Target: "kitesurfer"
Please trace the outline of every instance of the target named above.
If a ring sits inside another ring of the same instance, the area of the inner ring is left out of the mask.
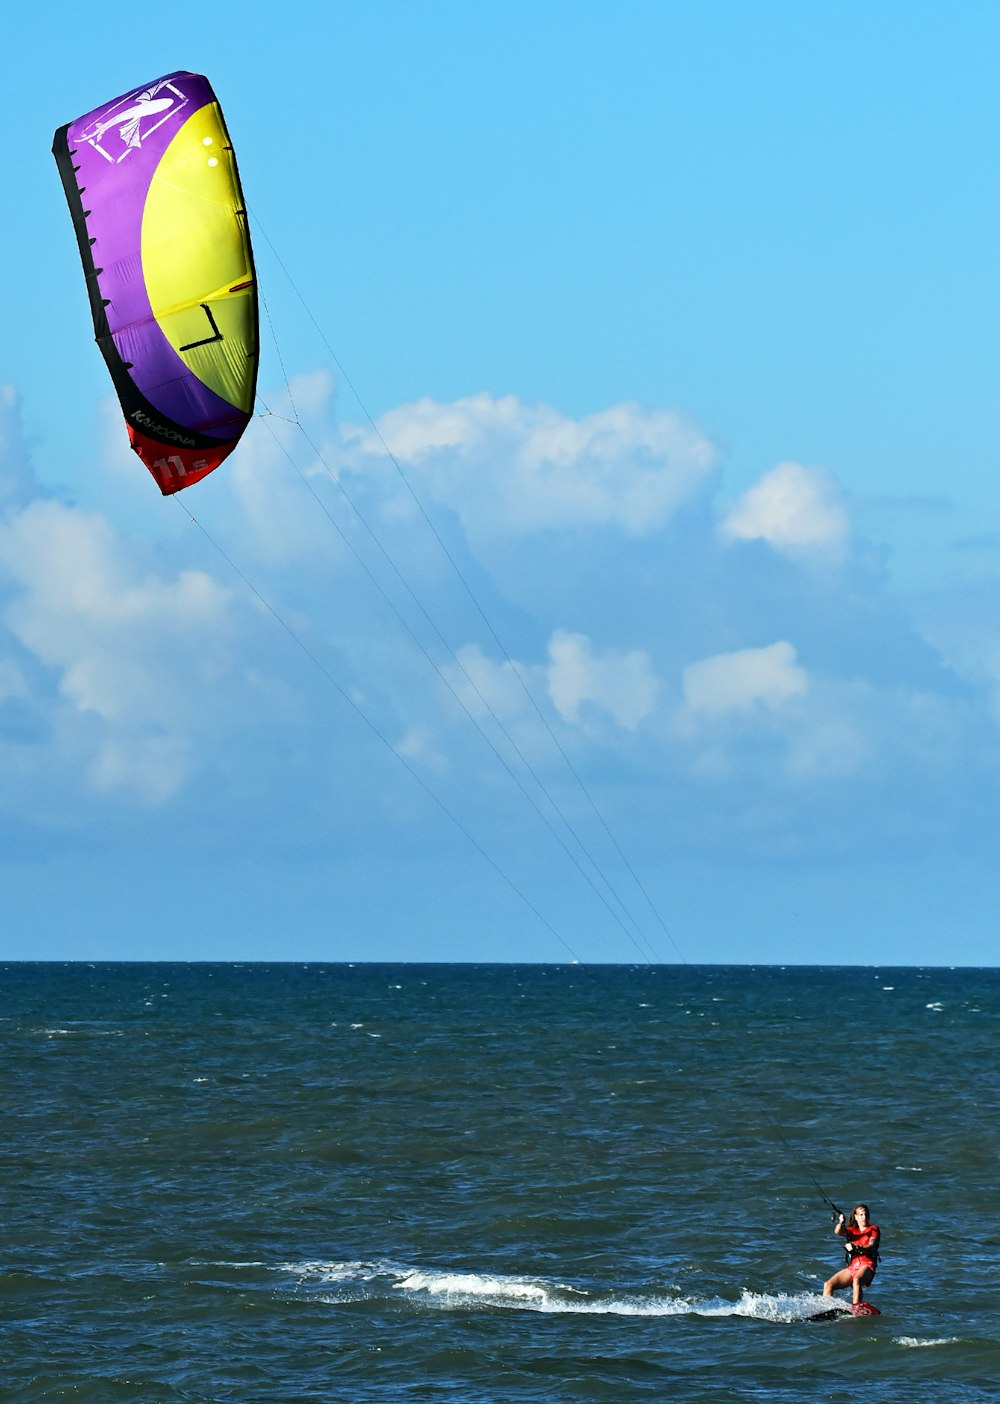
[[[877,1225],[870,1223],[868,1205],[858,1204],[852,1211],[849,1219],[845,1221],[845,1215],[841,1212],[834,1228],[835,1234],[846,1239],[845,1250],[848,1260],[847,1265],[824,1283],[823,1296],[831,1296],[835,1290],[851,1287],[854,1305],[858,1305],[863,1299],[864,1288],[872,1281],[877,1267],[880,1238],[880,1231]]]

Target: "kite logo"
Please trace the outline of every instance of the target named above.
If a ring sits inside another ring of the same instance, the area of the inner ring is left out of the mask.
[[[141,425],[146,432],[165,442],[172,442],[190,448],[196,447],[196,440],[174,429],[169,428],[152,420],[143,410],[134,410],[130,417],[136,424]]]
[[[102,110],[88,129],[80,133],[77,140],[87,142],[108,162],[116,165],[142,146],[143,141],[187,105],[188,100],[175,81],[161,81],[149,87],[139,90],[119,99],[110,107]]]

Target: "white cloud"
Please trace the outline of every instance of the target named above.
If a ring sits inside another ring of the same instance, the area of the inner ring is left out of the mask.
[[[691,664],[683,670],[683,693],[687,705],[692,711],[719,714],[727,712],[748,710],[758,703],[774,709],[807,693],[809,685],[807,672],[796,662],[796,649],[785,640],[762,648],[746,649],[712,656]]]
[[[421,766],[440,771],[447,769],[447,760],[435,744],[434,735],[430,728],[419,724],[410,727],[399,741],[395,743],[394,749],[402,756],[412,761],[419,762]]]
[[[427,399],[399,407],[380,418],[377,435],[368,429],[357,431],[357,441],[367,456],[384,456],[383,440],[400,463],[414,473],[418,492],[427,489],[458,512],[470,535],[498,529],[516,533],[610,525],[638,537],[656,530],[701,489],[714,468],[714,447],[696,427],[671,411],[647,411],[634,404],[624,404],[575,420],[548,406],[528,406],[513,396],[499,397],[481,394],[445,404]]]
[[[89,769],[90,779],[96,789],[104,791],[120,790],[133,792],[148,804],[164,803],[175,794],[191,769],[190,746],[179,736],[147,736],[104,740],[99,746]]]
[[[113,394],[102,398],[98,408],[98,428],[101,467],[118,489],[125,485],[139,484],[142,489],[155,495],[157,490],[147,469],[132,449],[118,399]]]
[[[232,499],[233,513],[228,528],[238,528],[254,559],[271,564],[297,563],[304,569],[319,556],[328,556],[336,546],[336,535],[298,476],[309,477],[315,462],[315,454],[301,434],[281,420],[266,418],[251,422],[236,453],[217,472],[225,474],[224,485]]]
[[[912,792],[933,794],[972,755],[989,783],[1000,761],[988,752],[987,706],[999,679],[995,591],[983,595],[972,639],[967,599],[939,624],[947,666],[939,667],[881,576],[866,574],[861,556],[796,592],[801,567],[753,551],[725,554],[706,511],[690,512],[664,542],[652,533],[685,498],[711,489],[712,448],[679,418],[626,406],[577,420],[506,397],[401,406],[381,422],[416,487],[514,658],[510,664],[416,520],[412,503],[369,431],[342,431],[332,414],[328,379],[322,375],[292,387],[311,439],[347,484],[445,638],[470,641],[443,670],[490,738],[496,737],[486,702],[516,749],[545,775],[556,757],[516,674],[571,734],[574,758],[588,765],[602,746],[623,746],[636,770],[617,769],[607,753],[593,772],[617,799],[629,785],[630,814],[682,789],[683,833],[717,834],[722,811],[732,831],[780,848],[783,837],[819,843],[854,835],[854,813],[874,796],[869,815],[913,814]],[[24,813],[117,817],[149,834],[164,814],[136,815],[135,799],[177,817],[202,814],[206,794],[236,830],[317,832],[348,814],[373,814],[392,788],[367,787],[372,751],[329,688],[266,617],[244,638],[250,602],[198,536],[162,499],[128,446],[115,408],[114,437],[134,482],[145,540],[124,538],[102,515],[37,498],[25,511],[9,500],[0,521],[0,786]],[[431,626],[320,473],[315,450],[292,426],[257,422],[223,470],[183,500],[342,688],[464,817],[464,804],[499,828],[507,811],[481,796],[507,794],[507,780],[341,543],[266,428],[284,434],[299,466],[376,569],[419,639]],[[763,478],[726,519],[729,540],[757,535],[790,554],[828,549],[846,535],[846,516],[826,475],[785,463]],[[802,666],[789,639],[823,639],[814,675]],[[779,642],[722,653],[719,637]],[[7,395],[0,408],[16,431],[16,403]],[[124,493],[109,492],[108,507],[120,521]],[[187,571],[175,562],[194,555],[205,569]]]
[[[838,547],[846,539],[849,525],[846,512],[838,499],[836,486],[828,474],[821,470],[785,461],[764,475],[726,516],[721,525],[721,533],[729,540],[765,540],[779,550],[794,553],[809,549]]]
[[[75,712],[95,715],[104,723],[89,775],[97,788],[124,788],[151,802],[160,802],[181,787],[189,772],[189,735],[196,729],[202,701],[223,668],[222,653],[228,632],[229,594],[201,571],[181,571],[173,581],[135,573],[108,523],[98,514],[81,512],[54,502],[36,502],[0,527],[0,568],[17,590],[5,613],[5,622],[20,642],[57,676],[60,693]]]
[[[1000,581],[996,576],[984,574],[980,577],[955,577],[950,596],[922,596],[918,605],[921,632],[933,647],[946,667],[963,679],[987,700],[993,721],[1000,722],[1000,608]]]
[[[324,367],[313,371],[301,373],[292,377],[288,384],[287,391],[269,391],[267,404],[275,414],[285,413],[282,399],[290,399],[296,413],[311,418],[324,415],[329,409],[335,389],[335,382],[329,370]]]
[[[529,704],[524,687],[512,663],[506,660],[496,661],[486,656],[478,644],[464,646],[456,651],[457,663],[449,666],[445,671],[449,684],[473,716],[482,717],[487,709],[500,719],[512,717],[522,712]]]
[[[622,728],[633,732],[654,709],[659,689],[648,654],[641,650],[622,652],[612,649],[598,655],[589,639],[581,634],[556,630],[549,643],[550,664],[547,671],[548,686],[551,699],[564,720],[573,723],[580,722],[580,707],[587,703],[605,712]]]

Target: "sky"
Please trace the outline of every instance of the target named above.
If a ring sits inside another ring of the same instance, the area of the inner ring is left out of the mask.
[[[986,3],[615,0],[372,0],[249,11],[228,1],[96,14],[61,0],[9,15],[0,110],[6,135],[5,312],[0,334],[0,959],[494,960],[995,965],[1000,827],[1000,261],[998,171],[1000,9]],[[264,305],[258,412],[237,452],[204,483],[166,500],[132,453],[92,330],[75,241],[50,148],[55,127],[175,68],[207,73],[223,106],[240,164]]]

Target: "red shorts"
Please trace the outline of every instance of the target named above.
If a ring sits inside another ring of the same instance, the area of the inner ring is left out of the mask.
[[[864,1269],[868,1269],[874,1278],[875,1272],[875,1265],[871,1260],[863,1256],[855,1256],[847,1265],[848,1270],[852,1276],[856,1276]]]

